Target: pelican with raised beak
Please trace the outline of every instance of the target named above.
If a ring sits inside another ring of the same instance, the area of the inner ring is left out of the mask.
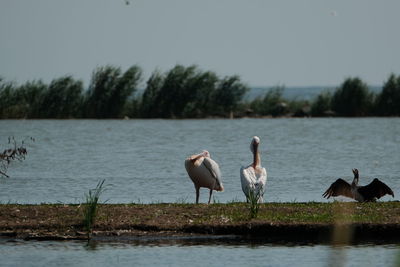
[[[257,198],[257,202],[262,203],[266,185],[267,179],[267,172],[265,168],[261,166],[261,161],[259,149],[260,139],[258,136],[253,136],[250,146],[250,149],[253,154],[253,161],[250,165],[246,167],[242,167],[240,170],[240,174],[242,189],[246,197],[246,200],[249,201],[250,194]]]

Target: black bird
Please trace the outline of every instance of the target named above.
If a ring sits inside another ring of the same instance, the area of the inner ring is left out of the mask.
[[[368,202],[375,201],[383,196],[387,194],[394,197],[394,193],[387,185],[376,178],[369,184],[365,186],[358,186],[359,174],[358,169],[353,169],[354,178],[351,184],[340,178],[338,179],[327,189],[323,195],[323,197],[328,199],[332,196],[334,197],[340,195],[354,199],[360,202]]]

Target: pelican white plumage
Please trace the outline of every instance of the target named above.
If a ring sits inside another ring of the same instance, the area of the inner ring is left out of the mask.
[[[213,190],[219,191],[223,191],[224,189],[221,179],[221,173],[218,165],[215,161],[211,159],[209,151],[204,150],[202,153],[190,156],[185,161],[185,167],[188,174],[190,178],[193,182],[196,190],[196,204],[199,202],[200,187],[204,187],[210,190],[208,203],[210,203]]]
[[[260,143],[260,138],[255,135],[252,139],[250,146],[250,149],[253,154],[253,163],[246,167],[242,167],[240,170],[240,173],[242,189],[246,197],[246,200],[249,201],[249,197],[250,193],[251,193],[258,198],[258,202],[261,203],[263,202],[263,197],[265,190],[267,179],[267,172],[265,168],[261,166],[261,162],[260,155],[258,147]]]

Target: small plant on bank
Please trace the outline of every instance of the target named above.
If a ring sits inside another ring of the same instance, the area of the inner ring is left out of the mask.
[[[106,180],[101,180],[97,185],[95,189],[90,189],[88,193],[89,194],[85,194],[86,201],[84,204],[84,225],[86,229],[88,234],[89,239],[92,232],[96,217],[99,200],[100,196],[104,191],[105,190],[103,186],[105,181]]]
[[[260,199],[262,198],[261,193],[264,190],[260,189],[261,190],[253,189],[253,190],[249,188],[248,193],[248,198],[247,198],[249,206],[250,216],[251,220],[253,218],[257,218],[260,205]]]
[[[9,177],[6,173],[8,168],[12,161],[23,161],[25,158],[27,154],[27,150],[25,144],[25,140],[21,141],[21,144],[17,144],[17,142],[14,137],[9,137],[8,139],[8,143],[10,147],[2,152],[0,152],[0,177],[3,176],[8,178]],[[30,141],[35,142],[34,138],[30,137]]]

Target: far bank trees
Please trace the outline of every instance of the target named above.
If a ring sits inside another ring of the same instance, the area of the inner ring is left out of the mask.
[[[52,80],[48,85],[40,80],[29,81],[21,85],[5,81],[0,76],[0,119],[12,119],[25,118],[29,119],[42,118],[67,119],[72,118],[94,118],[98,119],[117,118],[198,118],[219,117],[223,118],[248,116],[252,117],[269,116],[275,117],[286,116],[312,116],[316,117],[329,116],[357,117],[362,116],[400,116],[400,77],[392,73],[384,83],[381,92],[372,92],[367,85],[359,77],[352,77],[345,79],[341,85],[335,89],[322,92],[312,100],[294,99],[284,99],[284,86],[274,87],[266,91],[264,95],[256,98],[244,100],[250,88],[236,75],[220,77],[214,72],[202,70],[195,65],[188,66],[178,65],[167,71],[155,70],[148,79],[144,81],[142,69],[136,65],[131,66],[125,71],[118,67],[108,65],[94,69],[88,88],[85,88],[81,80],[76,80],[71,76],[65,76]]]

